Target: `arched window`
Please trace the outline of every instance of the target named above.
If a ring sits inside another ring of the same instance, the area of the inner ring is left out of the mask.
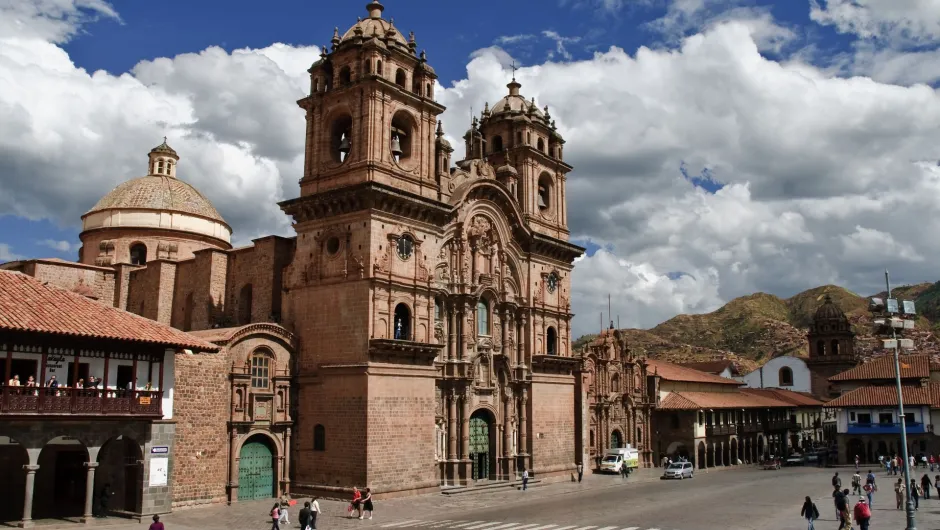
[[[320,80],[318,77],[313,80],[312,92],[317,93],[320,91]]]
[[[556,331],[554,327],[548,327],[546,335],[546,351],[548,355],[557,355],[557,338]]]
[[[138,243],[130,246],[130,258],[131,264],[136,265],[145,265],[147,262],[147,247],[142,243]],[[161,169],[162,172],[162,166]]]
[[[314,451],[325,451],[325,427],[320,424],[314,425],[313,448]]]
[[[398,111],[393,115],[390,134],[390,150],[396,162],[404,163],[410,160],[412,155],[412,137],[417,129],[412,116],[408,113],[404,111]]]
[[[611,392],[617,393],[620,392],[620,384],[619,377],[617,374],[613,374],[611,378]]]
[[[173,162],[171,161],[167,161],[166,164],[166,175],[171,176],[172,174],[172,168]]]
[[[339,81],[341,86],[348,86],[351,82],[351,72],[349,66],[345,66],[340,70],[339,77]]]
[[[543,152],[545,151],[545,148],[543,139],[540,136],[537,140],[537,147],[538,151]]]
[[[501,152],[503,149],[503,142],[501,136],[497,135],[492,138],[492,152],[496,153],[497,152]]]
[[[403,69],[399,68],[396,72],[395,83],[404,89],[406,85],[406,75]]]
[[[432,86],[429,82],[427,85],[426,83],[426,97],[431,98],[432,96]]]
[[[383,75],[383,64],[381,60],[376,61],[376,72],[379,76]]]
[[[335,118],[331,127],[330,148],[332,158],[334,162],[341,163],[346,160],[351,150],[352,142],[351,134],[352,128],[352,117],[346,113]]]
[[[823,340],[818,340],[816,344],[817,348],[817,355],[822,356],[826,355],[825,341]]]
[[[778,378],[780,386],[793,386],[793,373],[791,368],[785,366],[779,369],[779,376]]]
[[[520,131],[518,131],[516,135],[516,145],[522,145],[522,132]]]
[[[404,303],[400,303],[395,307],[394,316],[394,326],[393,335],[395,340],[411,340],[411,333],[410,310],[408,306]]]
[[[419,96],[421,95],[421,91],[420,80],[416,79],[412,79],[412,92],[418,95]]]
[[[266,352],[260,351],[252,354],[251,361],[251,382],[252,388],[261,389],[270,389],[270,383],[271,357]]]
[[[591,430],[589,434],[589,445],[594,448],[595,442],[595,434],[594,430]]]
[[[157,164],[157,174],[163,174],[164,168],[164,160],[160,159]]]
[[[238,308],[238,317],[237,319],[238,325],[243,325],[251,323],[252,313],[252,284],[246,284],[241,289],[239,293]]]
[[[833,339],[830,344],[831,344],[831,355],[839,355],[839,342],[837,339]]]
[[[490,335],[489,314],[489,306],[486,300],[481,299],[477,305],[477,313],[478,335]]]
[[[641,427],[637,427],[636,430],[636,441],[638,445],[641,444],[643,439]]]
[[[435,297],[434,301],[434,305],[435,311],[434,313],[435,321],[442,321],[444,318],[444,307],[443,302],[440,297]]]

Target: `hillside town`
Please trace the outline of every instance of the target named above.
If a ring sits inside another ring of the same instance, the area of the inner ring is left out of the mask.
[[[374,0],[352,25],[338,29],[309,67],[309,93],[297,102],[297,119],[307,123],[299,196],[278,203],[295,235],[268,235],[236,248],[232,228],[206,196],[186,181],[187,157],[165,138],[140,157],[140,168],[83,214],[77,260],[26,258],[0,263],[0,344],[4,357],[0,406],[0,521],[23,527],[120,517],[140,521],[210,509],[237,510],[244,504],[298,515],[305,501],[333,502],[357,521],[375,502],[423,496],[525,491],[617,478],[618,484],[649,478],[735,477],[734,472],[791,468],[778,477],[806,477],[816,469],[843,470],[845,484],[856,470],[884,472],[906,452],[914,462],[940,466],[940,358],[923,345],[935,342],[931,332],[911,327],[898,364],[905,416],[899,416],[894,347],[873,335],[874,318],[849,315],[827,290],[811,299],[805,328],[792,325],[786,346],[760,342],[767,355],[751,358],[704,346],[689,346],[680,357],[655,350],[656,337],[640,343],[638,331],[609,327],[581,340],[572,336],[572,271],[585,249],[570,241],[565,142],[547,106],[539,108],[514,76],[467,125],[464,159],[451,161],[454,148],[441,131],[445,108],[435,97],[437,74],[412,34],[403,34]],[[515,530],[516,524],[475,526],[428,518],[422,525]],[[595,530],[598,526],[520,524],[520,528]],[[387,527],[408,528],[424,515]],[[670,345],[687,336],[672,327]]]

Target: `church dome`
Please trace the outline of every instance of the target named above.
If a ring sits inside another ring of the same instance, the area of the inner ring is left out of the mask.
[[[101,199],[95,205],[86,215],[105,210],[118,209],[136,209],[170,211],[195,215],[224,223],[223,218],[211,203],[191,185],[176,178],[164,175],[149,175],[127,181],[119,185]]]
[[[526,114],[530,112],[540,118],[544,117],[543,112],[535,105],[534,100],[528,101],[518,92],[522,85],[513,79],[507,86],[510,90],[509,94],[505,96],[494,104],[490,111],[490,115],[494,116],[506,113],[519,113]]]
[[[148,175],[122,182],[103,197],[87,212],[82,216],[83,232],[106,229],[160,229],[193,234],[198,236],[211,238],[226,247],[230,246],[231,229],[210,201],[191,185],[175,177],[179,156],[163,139],[163,143],[150,151]]]
[[[824,298],[824,302],[816,311],[814,318],[816,320],[842,320],[846,319],[844,312],[833,302],[830,295],[826,294]]]
[[[398,43],[406,47],[408,46],[408,42],[404,36],[395,28],[391,22],[382,18],[382,12],[384,8],[380,2],[374,1],[367,4],[366,8],[369,14],[368,18],[359,21],[345,32],[339,42],[342,43],[352,40],[358,36],[365,38],[370,38],[374,36],[381,38],[388,36]]]

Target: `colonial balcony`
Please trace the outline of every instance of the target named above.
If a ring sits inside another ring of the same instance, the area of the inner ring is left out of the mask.
[[[707,425],[706,428],[706,436],[710,437],[710,436],[733,435],[737,434],[737,425]]]
[[[849,423],[847,429],[847,434],[865,434],[869,435],[874,434],[897,435],[901,434],[901,423],[859,423]],[[928,432],[924,423],[920,422],[906,422],[906,433],[911,434],[922,434]]]
[[[87,389],[79,389],[62,387],[54,389],[18,386],[3,386],[0,392],[0,417],[20,416],[50,418],[79,416],[110,417],[133,417],[156,418],[162,417],[162,391],[146,391]]]
[[[738,426],[739,432],[743,434],[756,433],[761,432],[762,428],[761,424],[752,422],[750,423],[743,423]]]
[[[803,429],[798,422],[787,419],[785,420],[769,420],[765,422],[765,431],[799,431]]]

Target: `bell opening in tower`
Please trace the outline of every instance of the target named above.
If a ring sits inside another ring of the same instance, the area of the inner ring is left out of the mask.
[[[334,120],[331,132],[331,155],[335,163],[341,163],[345,162],[351,150],[351,141],[352,119],[350,115],[342,115]]]
[[[551,205],[551,185],[552,187],[551,177],[547,174],[542,174],[539,179],[538,186],[538,197],[537,197],[539,209],[543,212],[549,212]]]
[[[412,142],[413,132],[415,128],[413,120],[409,114],[403,111],[397,111],[393,117],[391,125],[390,138],[390,151],[396,163],[404,164],[411,160],[412,156]]]

